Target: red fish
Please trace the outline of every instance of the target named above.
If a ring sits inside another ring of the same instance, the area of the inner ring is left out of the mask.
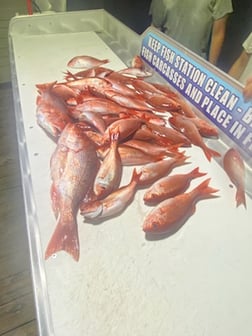
[[[143,60],[139,55],[136,55],[132,58],[131,65],[134,68],[144,69],[145,68],[145,64]]]
[[[135,79],[131,81],[131,84],[138,92],[148,96],[150,95],[157,94],[165,94],[157,88],[151,83],[144,81],[140,79]]]
[[[191,216],[195,213],[196,207],[197,202],[202,199],[215,197],[217,196],[211,195],[219,190],[213,188],[209,186],[210,179],[207,179],[191,191],[187,193],[180,194],[172,198],[167,199],[163,201],[150,212],[146,217],[143,224],[143,230],[144,232],[160,234],[172,232],[182,226],[187,220]]]
[[[237,149],[231,148],[225,153],[223,160],[223,163],[224,169],[227,174],[232,182],[236,187],[237,188],[236,197],[236,205],[237,207],[242,204],[243,204],[246,209],[246,201],[244,188],[245,178],[245,169],[244,162],[240,154]]]
[[[116,80],[110,77],[106,77],[106,80],[110,82],[112,86],[112,88],[115,92],[119,92],[118,93],[129,97],[133,97],[133,99],[136,95],[136,91],[133,89],[129,87],[124,83]]]
[[[181,97],[178,97],[174,98],[181,107],[181,113],[190,118],[192,118],[196,117],[196,115],[193,109],[189,103],[188,103],[183,99]]]
[[[67,85],[71,88],[81,90],[91,90],[102,91],[106,89],[110,89],[111,88],[111,84],[103,78],[93,77],[86,77],[84,78],[72,81],[67,82]]]
[[[107,63],[110,61],[107,59],[97,59],[97,58],[85,55],[80,55],[82,56],[76,56],[71,59],[67,64],[68,67],[75,68],[79,68],[88,69],[102,65]]]
[[[205,144],[203,139],[196,125],[190,119],[183,116],[184,115],[178,115],[178,114],[169,118],[169,121],[171,125],[177,129],[178,129],[189,139],[190,139],[191,143],[201,148],[203,151],[207,159],[210,161],[213,156],[220,157],[220,153],[210,148]]]
[[[139,119],[135,118],[127,118],[123,119],[120,119],[115,121],[108,126],[104,134],[104,140],[105,142],[109,140],[110,140],[110,135],[116,130],[119,132],[120,136],[120,141],[123,141],[135,132],[140,128],[143,122]]]
[[[155,181],[171,172],[171,170],[175,167],[185,164],[185,162],[188,157],[184,156],[183,152],[179,154],[172,158],[157,161],[148,163],[141,168],[141,175],[139,183],[142,186],[146,186],[151,184],[155,182]]]
[[[83,121],[89,124],[97,130],[102,134],[104,134],[106,128],[106,124],[102,117],[103,116],[99,113],[91,111],[86,111],[84,112],[80,111],[78,107],[77,108],[71,111],[71,113],[70,113],[73,118],[79,121]]]
[[[186,191],[190,184],[191,180],[205,175],[205,173],[200,173],[198,167],[188,173],[182,174],[177,174],[163,177],[157,181],[145,192],[144,197],[144,203],[153,205],[157,204],[164,200],[175,196]]]
[[[57,223],[56,228],[48,244],[45,254],[46,259],[58,251],[64,250],[68,253],[77,261],[79,260],[79,242],[76,217],[80,203],[92,186],[99,164],[94,144],[85,134],[82,129],[78,124],[67,124],[58,141],[57,147],[51,159],[51,175],[52,181],[51,192],[52,204],[55,215],[57,219]]]
[[[113,216],[118,214],[125,210],[129,204],[133,201],[141,173],[139,175],[134,168],[131,180],[127,185],[121,187],[106,197],[105,199],[96,201],[81,205],[80,210],[85,219],[101,219]]]
[[[119,132],[115,132],[110,135],[111,142],[109,150],[100,166],[99,170],[95,178],[93,190],[96,197],[100,199],[105,197],[119,187],[120,181],[121,181],[122,169],[121,157],[118,151]]]
[[[63,74],[65,74],[65,78],[67,81],[72,80],[80,79],[84,77],[103,77],[109,75],[114,70],[107,68],[102,67],[98,66],[100,67],[96,67],[80,71],[73,73],[68,70]]]
[[[46,133],[54,138],[57,138],[61,133],[67,124],[71,122],[71,118],[67,115],[68,114],[62,113],[58,110],[56,113],[56,111],[53,107],[47,104],[43,103],[38,105],[36,111],[36,115],[37,123]]]
[[[164,143],[167,141],[171,144],[178,144],[182,146],[191,146],[191,140],[185,135],[173,128],[160,125],[158,125],[151,123],[147,123],[147,127],[152,130],[153,133],[159,135],[159,143]]]
[[[217,127],[216,127],[211,123],[204,119],[197,117],[198,116],[193,117],[189,117],[183,116],[184,119],[188,119],[194,123],[198,129],[201,136],[204,137],[211,137],[218,138],[219,132]]]
[[[128,109],[127,113],[131,116],[136,117],[140,119],[144,122],[150,123],[162,126],[166,125],[165,124],[165,120],[161,117],[155,114],[150,111],[137,110],[133,109]]]
[[[84,101],[78,104],[77,109],[82,112],[90,111],[103,114],[113,114],[117,115],[122,112],[126,112],[128,108],[124,108],[116,103],[108,99],[104,98],[93,97],[89,99],[84,99]]]
[[[172,111],[177,111],[181,110],[181,105],[174,99],[170,97],[166,96],[162,94],[152,94],[147,98],[147,102],[156,109],[159,110],[167,112]]]
[[[118,148],[122,163],[123,166],[142,165],[151,162],[159,161],[160,160],[167,156],[168,155],[164,154],[147,153],[137,148],[134,148],[130,146],[128,146],[124,144],[120,144]]]
[[[152,76],[152,72],[151,72],[147,70],[136,67],[130,67],[123,69],[117,72],[119,73],[126,76],[141,78],[146,78]]]
[[[63,99],[53,92],[54,87],[55,85],[55,81],[54,83],[46,84],[42,89],[42,85],[37,85],[40,94],[37,98],[36,118],[38,125],[42,128],[49,134],[54,137],[58,137],[68,123],[72,121],[68,113],[69,113],[67,106]]]
[[[155,153],[155,155],[172,156],[176,155],[178,153],[177,150],[177,146],[173,145],[167,146],[157,144],[141,140],[135,139],[130,139],[123,143],[126,145],[135,148],[139,149],[148,154],[153,153]]]
[[[151,107],[142,96],[135,94],[135,96],[133,97],[125,96],[114,90],[111,90],[109,89],[104,91],[106,97],[110,99],[120,105],[131,109],[141,110],[148,111],[152,111],[152,109]]]

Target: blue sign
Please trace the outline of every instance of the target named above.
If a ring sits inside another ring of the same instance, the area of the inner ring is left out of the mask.
[[[241,90],[236,89],[229,83],[203,65],[205,63],[192,58],[180,50],[157,34],[149,30],[143,38],[141,49],[141,56],[148,64],[189,101],[221,130],[251,158],[252,148],[252,104],[244,101]]]

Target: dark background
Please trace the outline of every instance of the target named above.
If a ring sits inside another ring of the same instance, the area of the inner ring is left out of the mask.
[[[233,12],[230,16],[227,26],[226,36],[218,64],[218,66],[224,70],[224,71],[228,71],[232,64],[242,51],[242,44],[246,38],[252,30],[252,0],[233,0]]]
[[[151,19],[148,13],[151,0],[68,0],[67,8],[69,11],[93,9],[103,8],[131,28],[131,29],[140,34],[150,25]],[[232,0],[234,12],[230,16],[228,22],[226,36],[218,64],[218,67],[227,72],[237,57],[238,57],[242,50],[242,44],[250,32],[252,32],[252,0]]]
[[[79,10],[94,9],[103,8],[128,26],[133,30],[140,34],[150,25],[150,17],[148,14],[151,0],[68,0],[67,5],[67,10],[72,11]]]

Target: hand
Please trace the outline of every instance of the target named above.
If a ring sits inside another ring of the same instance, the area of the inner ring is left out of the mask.
[[[252,100],[252,77],[250,77],[247,81],[243,90],[243,96],[245,100],[245,101]]]

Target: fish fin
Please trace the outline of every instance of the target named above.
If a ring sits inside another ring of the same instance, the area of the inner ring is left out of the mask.
[[[41,94],[46,91],[51,91],[53,87],[57,84],[57,81],[52,81],[54,82],[50,82],[41,84],[39,83],[35,85],[38,90],[39,93]]]
[[[138,172],[137,171],[136,167],[135,169],[134,167],[132,174],[131,180],[130,183],[136,182],[134,183],[138,184],[139,183],[141,175],[142,175],[142,171]]]
[[[64,218],[59,217],[59,219],[55,230],[47,246],[45,254],[45,259],[47,259],[55,253],[63,250],[72,256],[74,260],[79,261],[79,241],[77,229],[77,224],[74,218],[71,216],[71,223],[68,224],[64,222]]]
[[[203,149],[205,155],[209,162],[210,160],[211,162],[212,157],[220,157],[221,155],[220,153],[208,147],[207,147]]]
[[[246,203],[245,192],[241,189],[238,188],[236,194],[236,207],[237,207],[242,204],[244,205],[244,206],[246,210]]]
[[[211,194],[215,193],[219,191],[219,189],[213,188],[209,186],[210,178],[209,178],[205,180],[193,190],[196,191],[201,194],[202,198],[201,196],[202,199],[204,195],[204,198],[217,197]]]
[[[92,219],[97,218],[102,214],[103,210],[103,206],[102,202],[98,200],[96,200],[89,202],[85,203],[83,202],[80,207],[80,214],[86,219]]]
[[[201,172],[199,171],[199,167],[197,167],[194,169],[189,173],[192,177],[193,178],[195,178],[203,176],[207,174],[208,173]]]

